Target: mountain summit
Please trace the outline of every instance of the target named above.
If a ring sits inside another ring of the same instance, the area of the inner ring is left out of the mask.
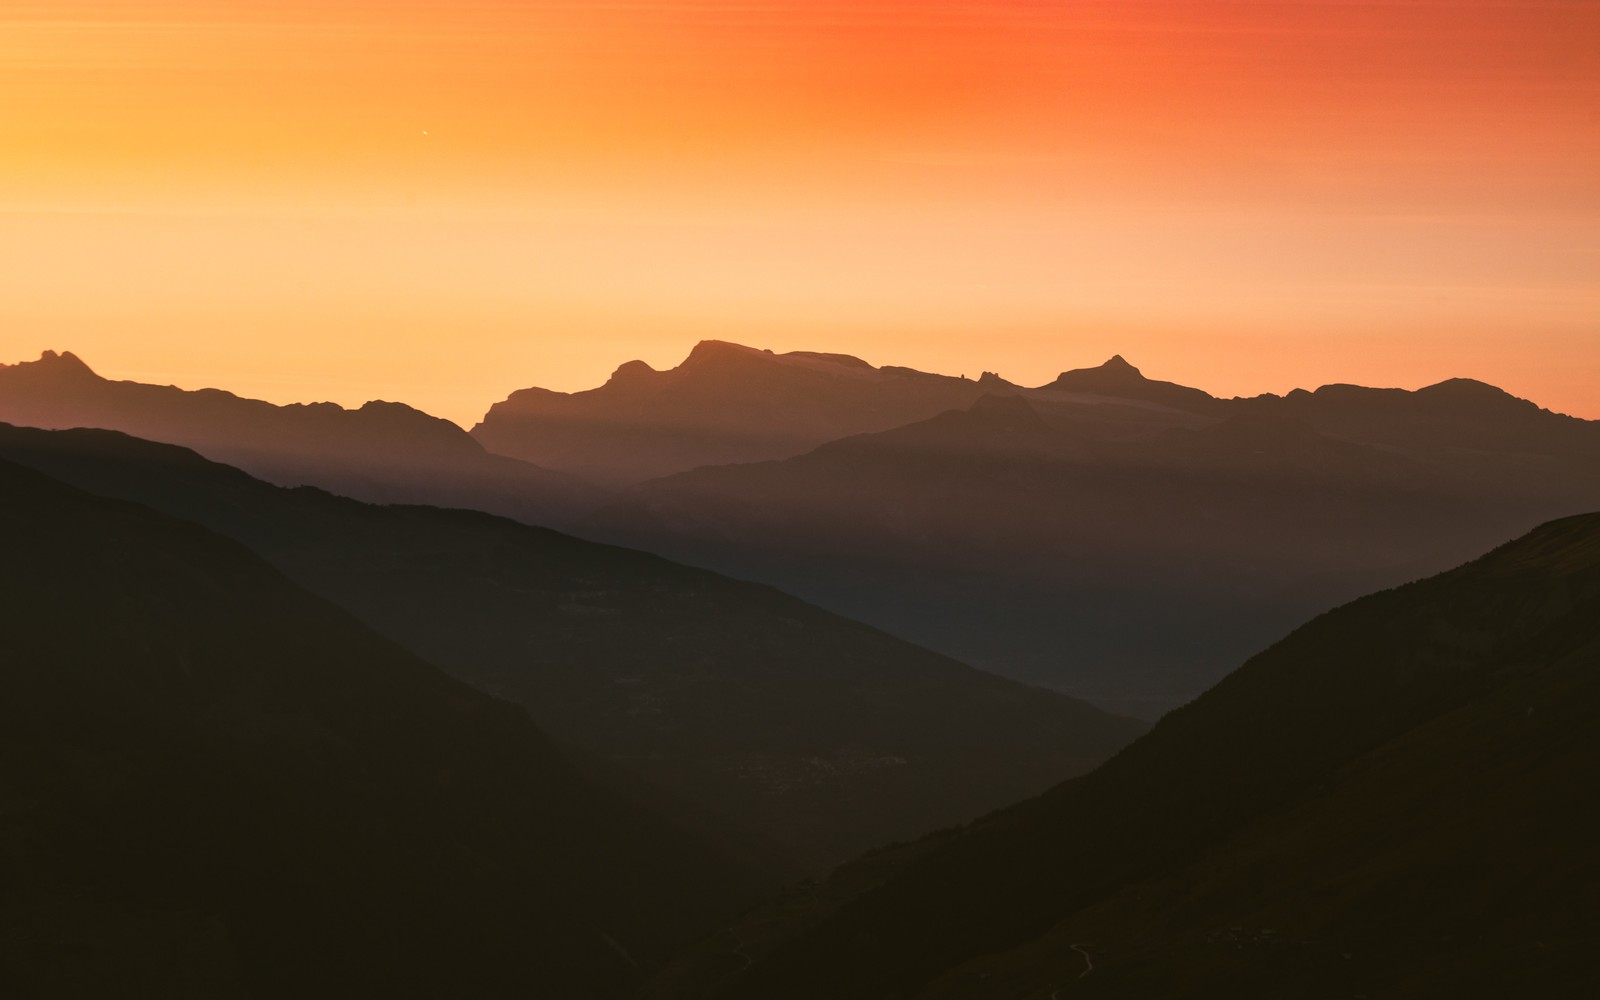
[[[897,367],[878,367],[851,355],[800,351],[781,354],[719,340],[703,340],[674,368],[659,372],[640,360],[624,363],[602,387],[572,394],[538,388],[522,389],[494,406],[471,432],[488,450],[570,473],[604,485],[622,486],[703,466],[789,458],[841,437],[886,430],[949,410],[966,408],[987,392],[1013,387],[998,378],[980,382]]]
[[[50,377],[77,376],[99,377],[79,357],[70,351],[58,352],[51,350],[44,350],[37,361],[22,363],[15,367],[31,369],[36,373]]]
[[[1117,354],[1098,367],[1063,371],[1055,381],[1041,388],[1073,392],[1099,394],[1159,403],[1182,409],[1207,409],[1217,401],[1204,391],[1170,382],[1152,380],[1145,377],[1139,369]]]

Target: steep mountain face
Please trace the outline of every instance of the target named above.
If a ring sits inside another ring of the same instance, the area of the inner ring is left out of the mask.
[[[1007,384],[990,375],[982,383],[895,367],[876,368],[859,359],[842,355],[795,352],[782,355],[718,341],[703,341],[677,368],[657,372],[641,361],[627,362],[600,388],[569,394],[534,388],[522,390],[494,406],[471,433],[486,449],[609,485],[625,485],[702,466],[787,458],[846,435],[883,430],[974,402],[982,393]]]
[[[566,525],[593,506],[601,494],[573,478],[487,452],[456,425],[399,403],[373,401],[354,411],[329,403],[275,405],[213,389],[195,391],[101,378],[73,354],[46,351],[39,361],[0,366],[0,421],[45,428],[99,427],[186,446],[280,485],[313,485],[367,501],[426,503],[484,509],[532,523]]]
[[[373,507],[314,491],[278,489],[179,449],[103,432],[0,428],[0,455],[100,494],[132,499],[207,526],[248,544],[299,583],[349,609],[368,624],[469,683],[524,705],[545,730],[769,841],[796,863],[818,870],[879,843],[960,822],[1089,769],[1135,736],[1143,727],[1060,695],[988,675],[773,591],[655,558],[475,513],[414,507]]]
[[[516,707],[473,691],[297,587],[237,543],[143,507],[92,496],[0,459],[5,562],[0,578],[0,895],[0,984],[7,996],[620,996],[694,928],[735,911],[750,896],[751,880],[663,822],[591,786]]]
[[[708,980],[726,997],[1062,997],[1587,995],[1600,985],[1600,816],[1588,802],[1600,763],[1600,514],[1557,520],[1452,572],[1356,601],[1316,619],[1259,655],[1092,774],[914,850],[875,861],[881,884],[844,901],[826,885],[813,894],[812,913],[796,903],[772,915],[802,929],[780,944],[749,948]]]
[[[1198,694],[1238,660],[1318,609],[1445,568],[1535,523],[1600,505],[1600,425],[1540,410],[1495,390],[1447,384],[1417,391],[1341,390],[1181,407],[1144,398],[1074,395],[1051,389],[1017,391],[893,430],[839,440],[785,461],[705,468],[640,484],[585,529],[586,533],[773,585],[989,670],[1062,690],[1116,710],[1152,717]],[[1109,376],[1065,381],[1078,386],[1128,382],[1115,363]]]

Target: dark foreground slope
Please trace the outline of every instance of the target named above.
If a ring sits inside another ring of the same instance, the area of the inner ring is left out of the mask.
[[[279,485],[312,485],[371,502],[440,504],[487,510],[531,523],[567,525],[588,512],[602,494],[576,479],[511,458],[489,454],[460,427],[401,403],[374,401],[354,410],[326,402],[280,406],[215,389],[187,391],[174,387],[104,379],[71,353],[46,352],[38,361],[0,366],[0,421],[49,428],[95,427],[118,430],[148,439],[183,445]]]
[[[135,505],[86,494],[0,460],[0,521],[4,526],[0,600],[0,994],[8,996],[620,996],[686,932],[736,908],[747,892],[740,876],[667,826],[592,789],[516,707],[470,690],[297,587],[233,541]]]
[[[138,500],[244,541],[303,585],[355,612],[364,621],[465,681],[525,705],[543,729],[781,847],[794,862],[820,870],[881,842],[960,822],[1085,772],[1137,735],[1142,727],[1066,697],[987,675],[763,587],[476,513],[416,507],[372,507],[315,491],[278,489],[180,449],[95,431],[50,432],[0,427],[0,454],[97,493]]]
[[[1600,514],[1556,521],[1455,571],[1355,602],[1320,617],[1261,654],[1091,775],[973,825],[739,975],[725,980],[727,997],[1288,997],[1579,996],[1600,983],[1600,815],[1591,798],[1600,769]]]

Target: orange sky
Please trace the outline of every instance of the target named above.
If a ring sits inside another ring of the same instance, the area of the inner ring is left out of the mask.
[[[1561,411],[1600,416],[1600,2],[1122,0],[1107,2],[620,0],[616,2],[217,0],[6,2],[0,12],[0,362],[70,348],[108,375],[225,388],[276,400],[399,398],[467,424],[514,387],[586,388],[632,357],[668,367],[704,336],[774,348],[842,351],[955,375],[988,369],[1029,385],[1120,351],[1151,374],[1230,395],[1346,381],[1413,387],[1458,374],[1486,379]]]

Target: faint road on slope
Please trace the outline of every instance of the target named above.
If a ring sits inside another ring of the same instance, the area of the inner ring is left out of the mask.
[[[1085,947],[1085,942],[1070,944],[1070,949],[1078,953],[1084,958],[1086,965],[1085,969],[1079,974],[1078,978],[1082,979],[1091,973],[1094,968],[1092,957]],[[1053,991],[1050,996],[1050,1000],[1060,1000],[1060,994],[1067,987],[1063,986]]]

